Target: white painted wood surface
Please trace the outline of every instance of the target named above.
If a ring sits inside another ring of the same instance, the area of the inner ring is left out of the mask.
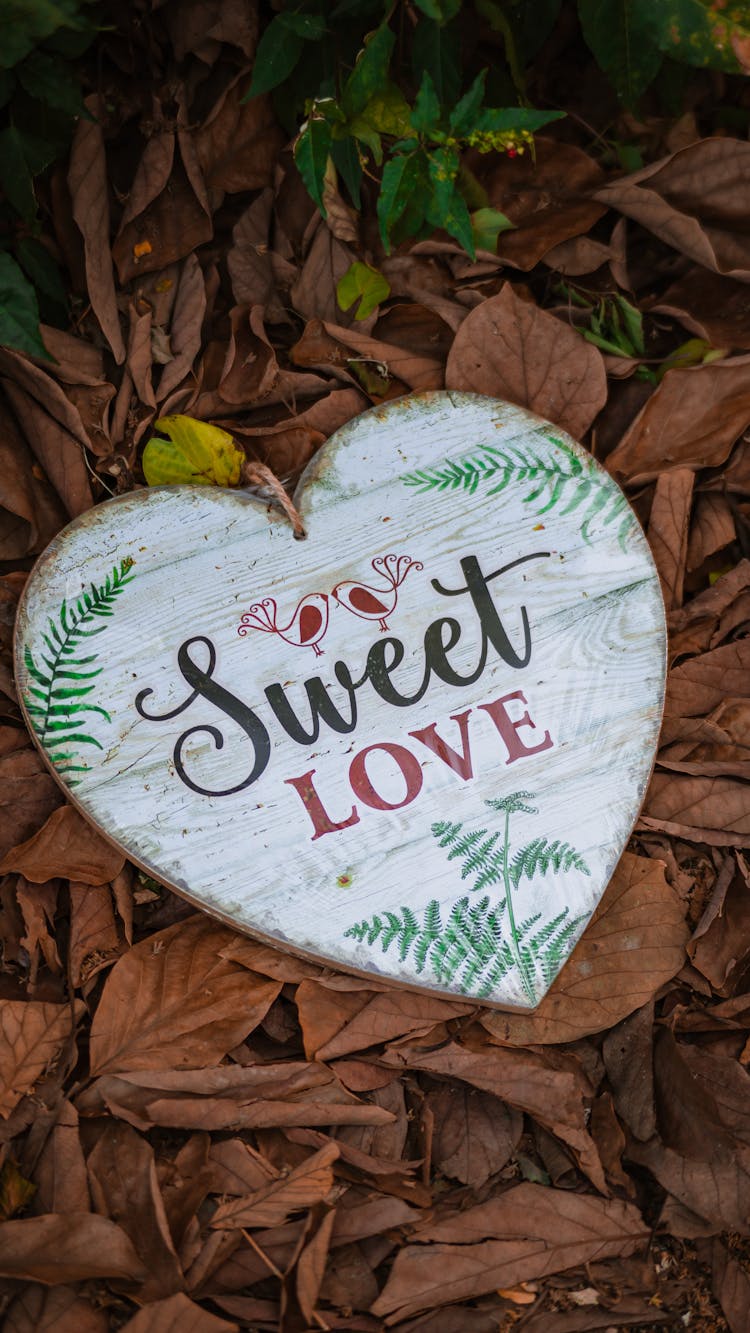
[[[206,909],[271,942],[368,975],[508,1007],[536,1005],[583,931],[632,829],[652,766],[663,703],[666,633],[659,583],[643,534],[615,483],[567,435],[516,407],[473,395],[431,392],[373,409],[337,433],[310,464],[296,495],[308,540],[296,542],[286,520],[245,494],[208,488],[157,488],[105,503],[71,524],[37,563],[19,611],[16,652],[18,685],[43,753],[84,812],[141,866]],[[289,734],[312,723],[305,681],[346,715],[358,712],[354,729],[336,731],[323,719],[315,741]]]

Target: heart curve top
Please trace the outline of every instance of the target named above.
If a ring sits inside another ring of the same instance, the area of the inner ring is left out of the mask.
[[[104,503],[67,527],[35,566],[18,613],[16,674],[28,722],[46,759],[83,813],[145,870],[210,912],[273,944],[370,977],[507,1007],[534,1007],[572,950],[604,889],[637,817],[654,758],[665,688],[665,622],[658,577],[638,522],[614,481],[569,436],[520,408],[477,395],[438,392],[413,395],[369,411],[337,432],[309,465],[295,496],[308,536],[297,543],[286,520],[243,492],[196,487],[155,487]]]

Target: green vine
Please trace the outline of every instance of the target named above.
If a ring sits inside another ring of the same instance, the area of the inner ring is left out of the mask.
[[[95,620],[111,618],[116,599],[133,577],[129,572],[134,561],[126,557],[101,584],[84,591],[73,607],[64,599],[59,610],[57,623],[50,617],[47,633],[41,634],[46,650],[36,662],[27,644],[24,653],[25,666],[32,681],[24,698],[25,707],[36,735],[60,775],[64,775],[68,786],[76,786],[80,779],[72,775],[89,771],[89,765],[79,761],[75,747],[88,744],[102,750],[102,744],[89,732],[84,714],[97,714],[111,722],[110,714],[97,704],[85,702],[96,688],[93,684],[86,684],[100,675],[103,669],[94,667],[98,654],[79,655],[87,640],[104,631],[106,624],[96,625]]]
[[[502,492],[512,483],[525,485],[528,491],[523,503],[531,504],[543,497],[545,502],[535,510],[537,517],[545,514],[564,501],[560,514],[566,515],[580,509],[582,518],[581,535],[590,544],[590,525],[597,516],[605,527],[619,518],[618,539],[623,550],[632,519],[626,498],[597,466],[593,458],[582,460],[574,451],[555,436],[547,435],[546,439],[557,447],[562,457],[550,460],[541,458],[533,449],[524,451],[511,445],[502,448],[491,445],[480,445],[476,451],[458,460],[446,460],[443,464],[402,475],[402,481],[421,492],[466,490],[473,495],[481,485],[492,483],[486,495],[492,496]]]
[[[456,901],[444,922],[438,900],[430,901],[421,919],[408,907],[382,913],[353,924],[344,935],[370,945],[379,942],[384,953],[395,945],[401,961],[411,958],[420,976],[428,966],[437,984],[455,984],[461,992],[487,998],[507,974],[516,970],[529,1003],[537,1004],[539,980],[546,989],[559,970],[584,916],[569,917],[569,907],[539,928],[541,912],[518,921],[514,894],[522,880],[573,869],[587,876],[591,873],[582,855],[569,843],[538,837],[512,854],[510,835],[511,816],[516,813],[536,813],[530,792],[520,791],[484,804],[504,815],[503,829],[490,834],[486,828],[465,832],[462,823],[435,822],[430,828],[440,847],[448,850],[448,860],[461,860],[461,879],[473,878],[472,893],[501,884],[505,895],[493,905],[488,895],[471,905],[468,895]]]

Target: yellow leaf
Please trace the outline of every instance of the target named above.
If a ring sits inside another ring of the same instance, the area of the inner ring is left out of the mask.
[[[181,415],[163,417],[155,423],[155,429],[168,439],[152,436],[145,448],[143,458],[143,470],[148,485],[181,484],[235,486],[239,484],[241,469],[245,456],[235,444],[231,435],[216,426]]]

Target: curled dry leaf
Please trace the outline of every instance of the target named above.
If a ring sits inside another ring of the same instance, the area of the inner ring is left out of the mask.
[[[551,315],[517,296],[508,282],[498,296],[488,298],[467,316],[457,333],[447,361],[445,376],[446,388],[487,394],[528,408],[579,438],[584,434],[607,399],[606,375],[601,353],[574,330]]]
[[[750,283],[750,251],[746,229],[746,219],[750,204],[750,144],[741,140],[717,137],[698,141],[663,159],[600,189],[594,197],[599,201],[622,212],[704,267]],[[719,194],[723,202],[720,210],[712,209],[706,202]]]
[[[539,1006],[528,1014],[484,1013],[482,1023],[497,1039],[510,1045],[569,1042],[613,1026],[649,1000],[683,966],[688,933],[680,901],[666,879],[662,862],[626,853],[622,857],[600,903],[573,954]]]
[[[4,1333],[107,1333],[108,1321],[104,1310],[95,1308],[89,1301],[77,1294],[74,1288],[65,1286],[45,1287],[35,1284],[29,1284],[17,1295],[6,1312],[4,1320]]]
[[[233,1200],[218,1207],[211,1220],[211,1228],[224,1230],[247,1227],[254,1228],[278,1226],[285,1222],[291,1215],[325,1201],[333,1188],[333,1163],[339,1156],[339,1147],[332,1142],[308,1157],[288,1174],[262,1186],[252,1193]]]
[[[74,219],[83,236],[88,294],[94,313],[118,363],[125,360],[125,348],[120,327],[109,238],[109,191],[103,133],[97,116],[100,109],[98,97],[87,99],[87,108],[93,118],[78,120],[71,150],[68,178]]]
[[[607,1257],[631,1255],[648,1242],[649,1230],[635,1207],[619,1200],[605,1200],[524,1183],[449,1220],[419,1228],[415,1236],[422,1243],[409,1245],[399,1251],[385,1287],[372,1310],[391,1323],[450,1302],[474,1298],[501,1287],[506,1288]]]
[[[750,356],[741,356],[705,365],[669,371],[646,403],[607,460],[606,466],[615,478],[632,482],[648,480],[669,469],[715,467],[724,462],[738,438],[750,423]]]
[[[203,916],[195,916],[135,945],[118,962],[109,975],[92,1024],[91,1041],[91,1068],[94,1075],[170,1067],[183,1069],[218,1063],[227,1051],[238,1045],[264,1017],[280,989],[280,982],[258,976],[219,953],[232,940],[232,932]]]
[[[124,868],[125,856],[103,839],[89,823],[71,806],[63,806],[52,813],[40,830],[27,840],[8,851],[0,864],[0,874],[15,871],[34,883],[43,883],[55,877],[68,877],[89,885],[99,885],[111,881]]]
[[[691,469],[680,468],[660,474],[657,481],[649,519],[648,540],[659,575],[666,610],[670,611],[682,604],[684,579],[687,560],[689,521],[693,495],[694,475]]]

